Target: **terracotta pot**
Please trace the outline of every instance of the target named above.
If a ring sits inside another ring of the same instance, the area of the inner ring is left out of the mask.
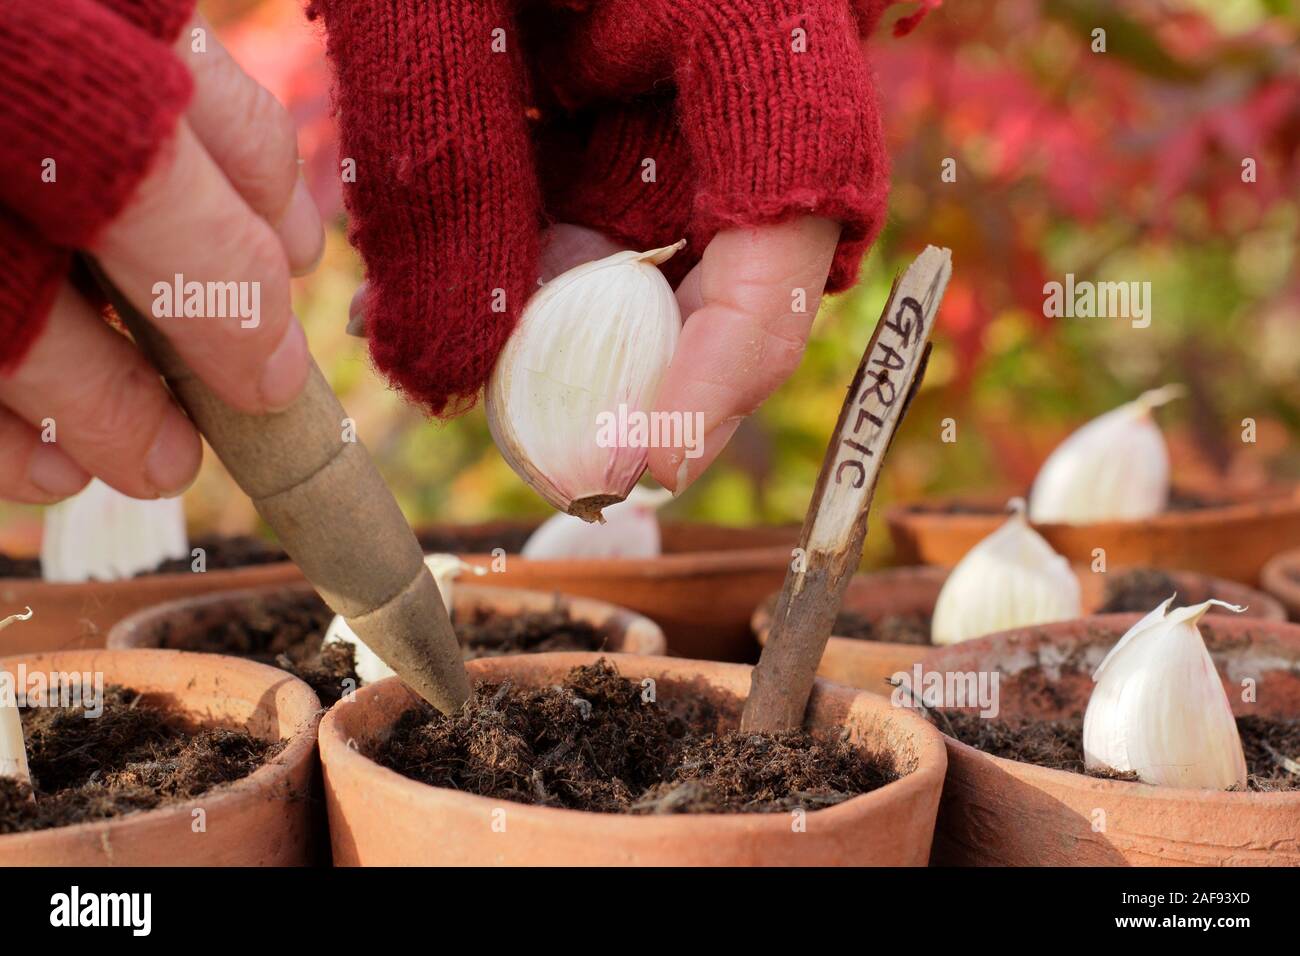
[[[1095,548],[1105,548],[1109,567],[1179,567],[1254,585],[1267,558],[1300,539],[1300,491],[1264,498],[1237,498],[1222,506],[1167,512],[1146,520],[1097,523],[1088,525],[1034,524],[1055,550],[1075,563],[1090,564]],[[972,547],[1005,522],[1004,500],[948,500],[896,506],[887,510],[886,515],[895,548],[895,560],[901,564],[928,564],[952,567]],[[988,509],[986,513],[952,512],[952,506]]]
[[[0,578],[0,608],[20,609],[30,605],[35,615],[20,628],[12,627],[0,634],[0,655],[68,649],[104,647],[109,629],[122,618],[138,610],[167,601],[212,592],[271,585],[302,580],[296,565],[283,562],[232,569],[152,575],[122,581],[69,584],[46,583],[38,579]]]
[[[103,672],[105,684],[126,685],[203,723],[243,729],[263,739],[289,741],[278,756],[246,777],[185,803],[72,826],[0,836],[0,866],[165,866],[188,865],[272,866],[305,865],[313,862],[312,828],[316,805],[316,733],[322,708],[309,686],[275,668],[233,658],[168,651],[124,651],[81,650],[0,658],[0,666],[14,674],[20,663],[30,672]],[[193,833],[193,808],[202,807],[206,814],[206,832]]]
[[[947,737],[949,760],[932,861],[940,865],[1300,865],[1300,792],[1241,793],[1178,789],[1094,778],[991,756]],[[1005,632],[933,651],[921,664],[927,671],[1001,671],[1000,716],[1059,717],[1082,714],[1092,690],[1091,670],[1139,615],[1107,615]],[[1234,711],[1273,716],[1300,715],[1300,625],[1222,616],[1203,620],[1200,629],[1227,683]],[[1055,666],[1077,654],[1084,670],[1068,672],[1051,695],[1018,693],[1013,674],[1031,665]],[[1242,705],[1239,681],[1247,676],[1257,679],[1257,704]],[[1104,815],[1104,830],[1093,830],[1100,810]]]
[[[710,660],[752,661],[757,658],[747,623],[753,608],[764,595],[782,584],[798,539],[799,528],[735,528],[667,522],[662,527],[664,555],[653,559],[596,559],[535,561],[516,556],[507,557],[505,570],[494,574],[492,581],[497,585],[585,596],[614,603],[650,617],[664,629],[670,654]],[[466,555],[468,561],[491,567],[491,555]],[[502,523],[498,527],[519,529],[520,523]]]
[[[186,598],[139,611],[115,624],[108,637],[109,648],[185,648],[191,635],[204,632],[226,620],[274,612],[277,606],[294,606],[304,595],[314,593],[310,585],[303,583],[282,587],[270,587]],[[608,651],[649,655],[664,654],[665,640],[662,631],[652,620],[613,605],[592,599],[457,582],[453,592],[453,608],[463,614],[485,608],[507,615],[527,611],[550,611],[560,602],[574,619],[589,622],[606,637]]]
[[[1300,549],[1294,549],[1274,556],[1265,566],[1261,573],[1261,586],[1283,605],[1292,620],[1300,621]]]
[[[841,607],[875,621],[895,615],[931,615],[949,571],[944,567],[914,566],[854,575]],[[886,682],[899,671],[910,671],[934,646],[830,636],[817,673],[835,682],[883,694],[890,692]],[[1179,604],[1196,604],[1211,596],[1249,608],[1244,615],[1271,620],[1286,620],[1282,605],[1267,594],[1232,581],[1188,571],[1169,571],[1178,584]],[[1084,613],[1092,613],[1104,600],[1105,576],[1084,571],[1079,573]],[[778,593],[773,593],[755,610],[750,622],[759,644],[765,645]]]
[[[361,689],[352,703],[344,701],[329,711],[321,725],[321,746],[335,862],[342,865],[827,865],[834,864],[923,865],[928,857],[934,815],[945,767],[942,741],[932,727],[910,713],[892,708],[887,700],[818,681],[810,705],[810,725],[819,728],[849,726],[855,738],[889,750],[912,770],[902,779],[838,805],[806,814],[806,832],[793,833],[789,813],[755,814],[632,816],[507,804],[507,833],[493,832],[503,801],[418,783],[372,761],[362,754],[415,700],[398,680],[390,679]],[[629,679],[654,678],[660,695],[706,695],[734,714],[749,691],[750,667],[657,657],[584,654],[548,654],[472,661],[468,666],[475,680],[511,680],[521,686],[543,686],[561,681],[573,667],[606,657]]]

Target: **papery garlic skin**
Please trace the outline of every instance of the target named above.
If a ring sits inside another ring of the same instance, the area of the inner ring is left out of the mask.
[[[1081,587],[1067,560],[1056,552],[1026,521],[1022,499],[1012,500],[1013,514],[1004,524],[969,551],[949,574],[937,599],[931,622],[931,640],[934,645],[949,645],[1003,630],[1075,618],[1081,616]]]
[[[18,706],[13,681],[8,681],[4,687],[0,687],[0,778],[12,778],[24,782],[30,782],[30,776],[20,712]],[[17,621],[28,621],[33,615],[31,608],[25,608],[23,613],[11,615],[0,621],[0,631]]]
[[[637,485],[625,500],[604,509],[604,523],[589,523],[574,516],[558,514],[548,519],[528,538],[521,552],[522,557],[532,560],[593,559],[611,558],[642,559],[657,557],[661,554],[661,533],[656,510],[674,497],[667,489],[648,489]]]
[[[1034,480],[1029,499],[1029,518],[1036,523],[1084,524],[1094,522],[1143,519],[1162,512],[1169,503],[1170,467],[1165,440],[1153,417],[1152,410],[1185,393],[1181,385],[1170,385],[1144,393],[1136,400],[1104,414],[1076,430],[1050,454]]]
[[[556,509],[590,521],[600,521],[601,509],[626,498],[646,468],[647,447],[602,447],[597,438],[601,414],[650,412],[678,341],[681,319],[674,291],[656,266],[684,246],[685,242],[646,252],[623,252],[571,269],[548,282],[528,301],[517,327],[497,362],[486,391],[486,412],[492,436],[509,465]]]
[[[45,509],[40,560],[43,580],[56,583],[122,580],[155,568],[164,560],[187,556],[189,550],[183,504],[180,498],[139,500],[120,493],[98,479],[93,479],[80,493]]]
[[[1094,672],[1095,686],[1085,714],[1083,740],[1086,768],[1136,773],[1142,782],[1158,786],[1220,790],[1246,788],[1247,768],[1238,730],[1225,689],[1196,624],[1213,604],[1238,612],[1246,609],[1214,600],[1170,612],[1171,597],[1127,631]]]
[[[354,649],[355,672],[360,680],[367,684],[395,675],[394,671],[356,635],[342,615],[336,615],[328,627],[322,643],[322,647],[334,641],[351,644]],[[453,581],[463,572],[469,572],[479,576],[487,574],[487,569],[470,564],[451,554],[430,554],[425,557],[425,564],[433,575],[447,611],[451,615],[453,594]]]

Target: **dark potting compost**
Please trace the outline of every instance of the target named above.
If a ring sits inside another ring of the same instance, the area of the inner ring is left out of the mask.
[[[991,755],[1044,767],[1109,779],[1134,781],[1137,775],[1086,770],[1083,749],[1083,710],[1076,702],[1087,699],[1086,688],[1092,687],[1088,672],[1069,668],[1068,661],[1055,679],[1036,667],[1028,668],[1003,681],[1003,709],[1007,703],[1006,690],[1018,702],[1030,702],[1028,712],[1056,712],[1063,715],[1050,720],[1019,715],[986,719],[968,710],[945,708],[931,711],[936,726],[951,737]],[[1300,760],[1300,717],[1282,719],[1253,715],[1236,718],[1248,769],[1247,790],[1261,792],[1300,790],[1300,775],[1287,772],[1283,759]]]
[[[239,656],[280,667],[310,684],[326,707],[336,703],[346,691],[358,685],[353,647],[336,641],[322,648],[322,641],[334,614],[315,593],[277,596],[238,618],[226,618],[198,628],[178,621],[179,626],[162,624],[160,647]],[[551,610],[508,615],[480,608],[467,615],[453,614],[453,622],[465,659],[523,653],[602,650],[606,639],[591,623],[573,619],[559,603]]]
[[[1137,613],[1146,614],[1180,590],[1178,583],[1172,576],[1160,570],[1147,568],[1133,568],[1113,572],[1107,576],[1103,602],[1094,613]],[[1175,600],[1175,607],[1186,603]]]
[[[920,645],[930,645],[931,617],[922,613],[889,615],[875,619],[853,611],[841,611],[836,618],[832,633],[837,636],[858,640]]]
[[[287,561],[287,555],[277,546],[261,539],[246,535],[230,536],[208,535],[193,539],[190,543],[191,551],[179,558],[166,559],[154,568],[139,573],[136,577],[178,573],[192,573],[194,558],[191,553],[194,548],[202,548],[204,552],[205,571],[223,570]],[[0,553],[0,578],[37,579],[41,577],[41,563],[38,557],[16,557]]]
[[[405,711],[387,739],[374,746],[367,755],[381,764],[419,782],[521,803],[600,812],[633,814],[771,812],[827,807],[883,786],[898,777],[891,757],[865,754],[847,739],[824,739],[802,731],[777,734],[744,734],[735,729],[738,715],[723,715],[699,698],[646,701],[641,683],[620,676],[606,660],[573,669],[562,686],[534,689],[516,688],[508,682],[479,684],[471,701],[455,715],[445,716],[424,705]]]
[[[248,775],[283,750],[283,742],[271,743],[239,730],[198,726],[126,687],[105,687],[102,715],[87,720],[83,707],[27,707],[21,713],[33,786],[0,778],[0,833],[22,832],[76,824],[184,802]]]

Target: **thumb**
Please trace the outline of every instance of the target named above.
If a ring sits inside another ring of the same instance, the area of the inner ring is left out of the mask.
[[[679,303],[687,316],[674,357],[665,375],[656,404],[656,412],[678,412],[694,423],[695,431],[682,433],[704,437],[690,446],[650,449],[647,467],[659,483],[679,494],[714,461],[743,419],[751,413],[794,372],[800,362],[835,252],[841,229],[840,224],[825,219],[806,217],[784,223],[719,232],[704,250],[702,259],[678,289]]]

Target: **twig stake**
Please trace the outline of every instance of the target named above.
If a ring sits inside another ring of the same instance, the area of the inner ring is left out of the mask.
[[[773,615],[769,637],[756,667],[741,723],[742,730],[775,732],[801,727],[818,665],[848,583],[859,562],[867,527],[867,516],[883,459],[922,377],[929,351],[928,340],[951,271],[950,250],[929,246],[896,281],[848,391],[817,482],[801,535],[800,546],[788,572]]]

